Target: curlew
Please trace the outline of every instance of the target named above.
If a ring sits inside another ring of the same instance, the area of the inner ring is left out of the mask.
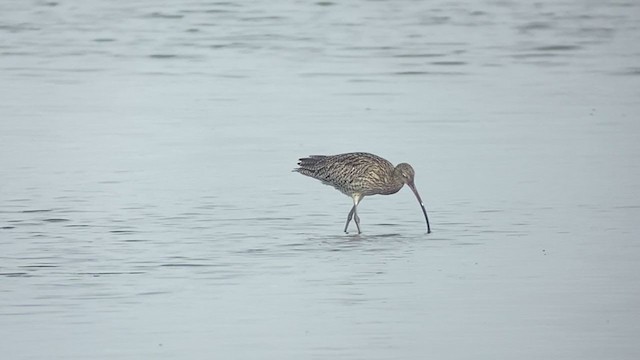
[[[357,152],[329,156],[321,155],[312,155],[308,157],[299,159],[298,166],[294,171],[319,180],[324,184],[332,186],[353,199],[353,206],[348,215],[344,230],[347,234],[350,221],[354,219],[359,234],[361,233],[360,220],[357,214],[357,206],[365,196],[376,195],[387,195],[396,193],[406,184],[411,188],[420,205],[426,221],[427,233],[431,232],[428,218],[425,206],[414,184],[414,170],[408,163],[401,163],[394,167],[392,163],[383,158],[369,153]]]

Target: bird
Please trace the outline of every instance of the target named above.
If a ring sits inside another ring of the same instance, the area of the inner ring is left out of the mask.
[[[364,197],[378,194],[385,195],[397,193],[405,184],[409,186],[419,202],[426,221],[427,233],[431,232],[428,216],[425,206],[416,188],[414,181],[415,171],[408,163],[401,163],[394,167],[392,163],[381,157],[367,152],[352,152],[334,155],[312,155],[299,159],[298,167],[292,171],[321,181],[323,184],[332,186],[344,194],[352,198],[353,205],[347,217],[344,232],[348,234],[348,229],[350,222],[354,218],[358,234],[361,234],[360,221],[357,212],[357,207]]]

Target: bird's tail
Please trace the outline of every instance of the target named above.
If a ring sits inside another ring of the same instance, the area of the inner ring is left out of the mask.
[[[315,173],[318,169],[322,167],[324,163],[324,160],[329,156],[319,155],[311,155],[305,158],[300,158],[298,163],[299,167],[292,170],[292,171],[301,173],[305,175],[309,176]]]

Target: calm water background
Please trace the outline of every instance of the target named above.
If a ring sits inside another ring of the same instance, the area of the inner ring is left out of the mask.
[[[5,359],[636,359],[640,357],[640,245],[637,228],[640,217],[640,4],[635,1],[385,1],[319,2],[95,1],[2,1],[0,10],[0,348]],[[302,155],[366,150],[416,168],[416,183],[428,207],[434,233],[426,235],[420,209],[408,188],[392,196],[367,197],[359,207],[364,235],[340,233],[352,200],[318,182],[290,172]]]

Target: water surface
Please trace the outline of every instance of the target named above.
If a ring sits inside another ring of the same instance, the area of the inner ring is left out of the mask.
[[[331,2],[158,2],[138,0],[125,3],[32,1],[0,3],[0,251],[0,346],[10,359],[270,358],[287,359],[577,359],[634,359],[640,356],[640,289],[636,224],[640,214],[640,93],[639,6],[634,2],[449,2],[379,1]],[[341,233],[351,200],[331,188],[291,172],[299,156],[366,151],[415,167],[417,186],[427,206],[434,233],[425,234],[422,214],[411,192],[367,198],[359,206],[363,235]]]

